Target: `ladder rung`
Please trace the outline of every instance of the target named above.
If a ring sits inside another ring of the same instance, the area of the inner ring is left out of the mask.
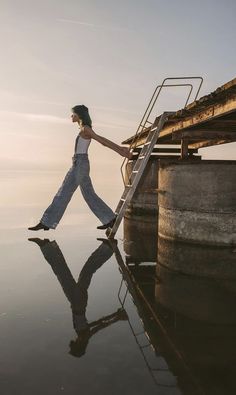
[[[138,170],[133,170],[132,173],[138,173]]]
[[[145,158],[146,155],[142,155],[137,158],[139,160]]]
[[[118,205],[116,209],[117,210],[115,211],[119,213],[125,204],[125,200],[123,201],[120,200]]]
[[[149,145],[151,141],[152,140],[147,138],[144,144],[143,145],[143,147],[141,149],[145,147],[144,146],[145,146]]]
[[[126,190],[123,194],[121,198],[120,199],[120,203],[119,201],[120,204],[125,201],[129,192],[129,190]]]
[[[145,153],[147,149],[148,151],[149,145],[150,144],[145,144],[147,145],[143,146],[140,152],[142,152],[142,150],[145,150]]]

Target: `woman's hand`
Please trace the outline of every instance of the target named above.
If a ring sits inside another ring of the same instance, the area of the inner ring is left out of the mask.
[[[128,159],[131,159],[132,158],[132,154],[129,150],[129,148],[125,147],[120,147],[120,154]]]
[[[75,166],[77,161],[77,157],[75,154],[72,158],[72,165],[74,165]]]

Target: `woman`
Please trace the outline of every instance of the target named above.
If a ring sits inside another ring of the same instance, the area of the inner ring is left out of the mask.
[[[122,147],[103,137],[95,133],[92,128],[92,122],[87,107],[83,105],[77,105],[72,108],[72,122],[77,122],[80,128],[80,132],[76,139],[75,146],[75,151],[72,160],[73,163],[62,184],[49,207],[45,211],[40,221],[36,226],[30,227],[28,229],[33,231],[55,229],[63,215],[70,199],[79,185],[84,198],[90,208],[99,219],[103,225],[96,227],[99,229],[105,229],[109,227],[112,227],[115,221],[115,214],[94,191],[89,174],[90,167],[87,152],[92,139],[113,150],[122,156],[128,158],[132,156],[128,148]]]

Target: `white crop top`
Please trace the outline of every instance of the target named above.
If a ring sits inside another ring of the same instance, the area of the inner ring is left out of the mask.
[[[86,154],[88,152],[88,148],[91,142],[91,139],[86,139],[78,135],[76,140],[75,153],[76,154]]]

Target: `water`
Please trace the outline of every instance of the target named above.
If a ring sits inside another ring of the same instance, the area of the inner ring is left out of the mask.
[[[221,280],[223,254],[221,249],[221,262],[214,261],[215,265],[212,271],[212,262],[205,266],[204,277],[196,276],[196,262],[189,266],[189,274],[181,273],[181,265],[186,270],[187,263],[181,261],[186,249],[178,247],[157,245],[156,223],[135,222],[134,228],[121,228],[117,236],[117,243],[109,244],[106,240],[97,240],[103,233],[96,230],[97,222],[82,203],[79,209],[76,202],[70,207],[57,231],[32,233],[26,230],[27,222],[39,212],[39,205],[27,205],[27,195],[22,206],[20,202],[13,199],[1,207],[2,221],[1,225],[0,306],[0,395],[57,394],[130,394],[190,395],[201,394],[232,394],[236,393],[235,376],[236,370],[235,357],[236,323],[235,302],[234,251],[226,252],[229,276]],[[170,260],[166,251],[172,251]]]

